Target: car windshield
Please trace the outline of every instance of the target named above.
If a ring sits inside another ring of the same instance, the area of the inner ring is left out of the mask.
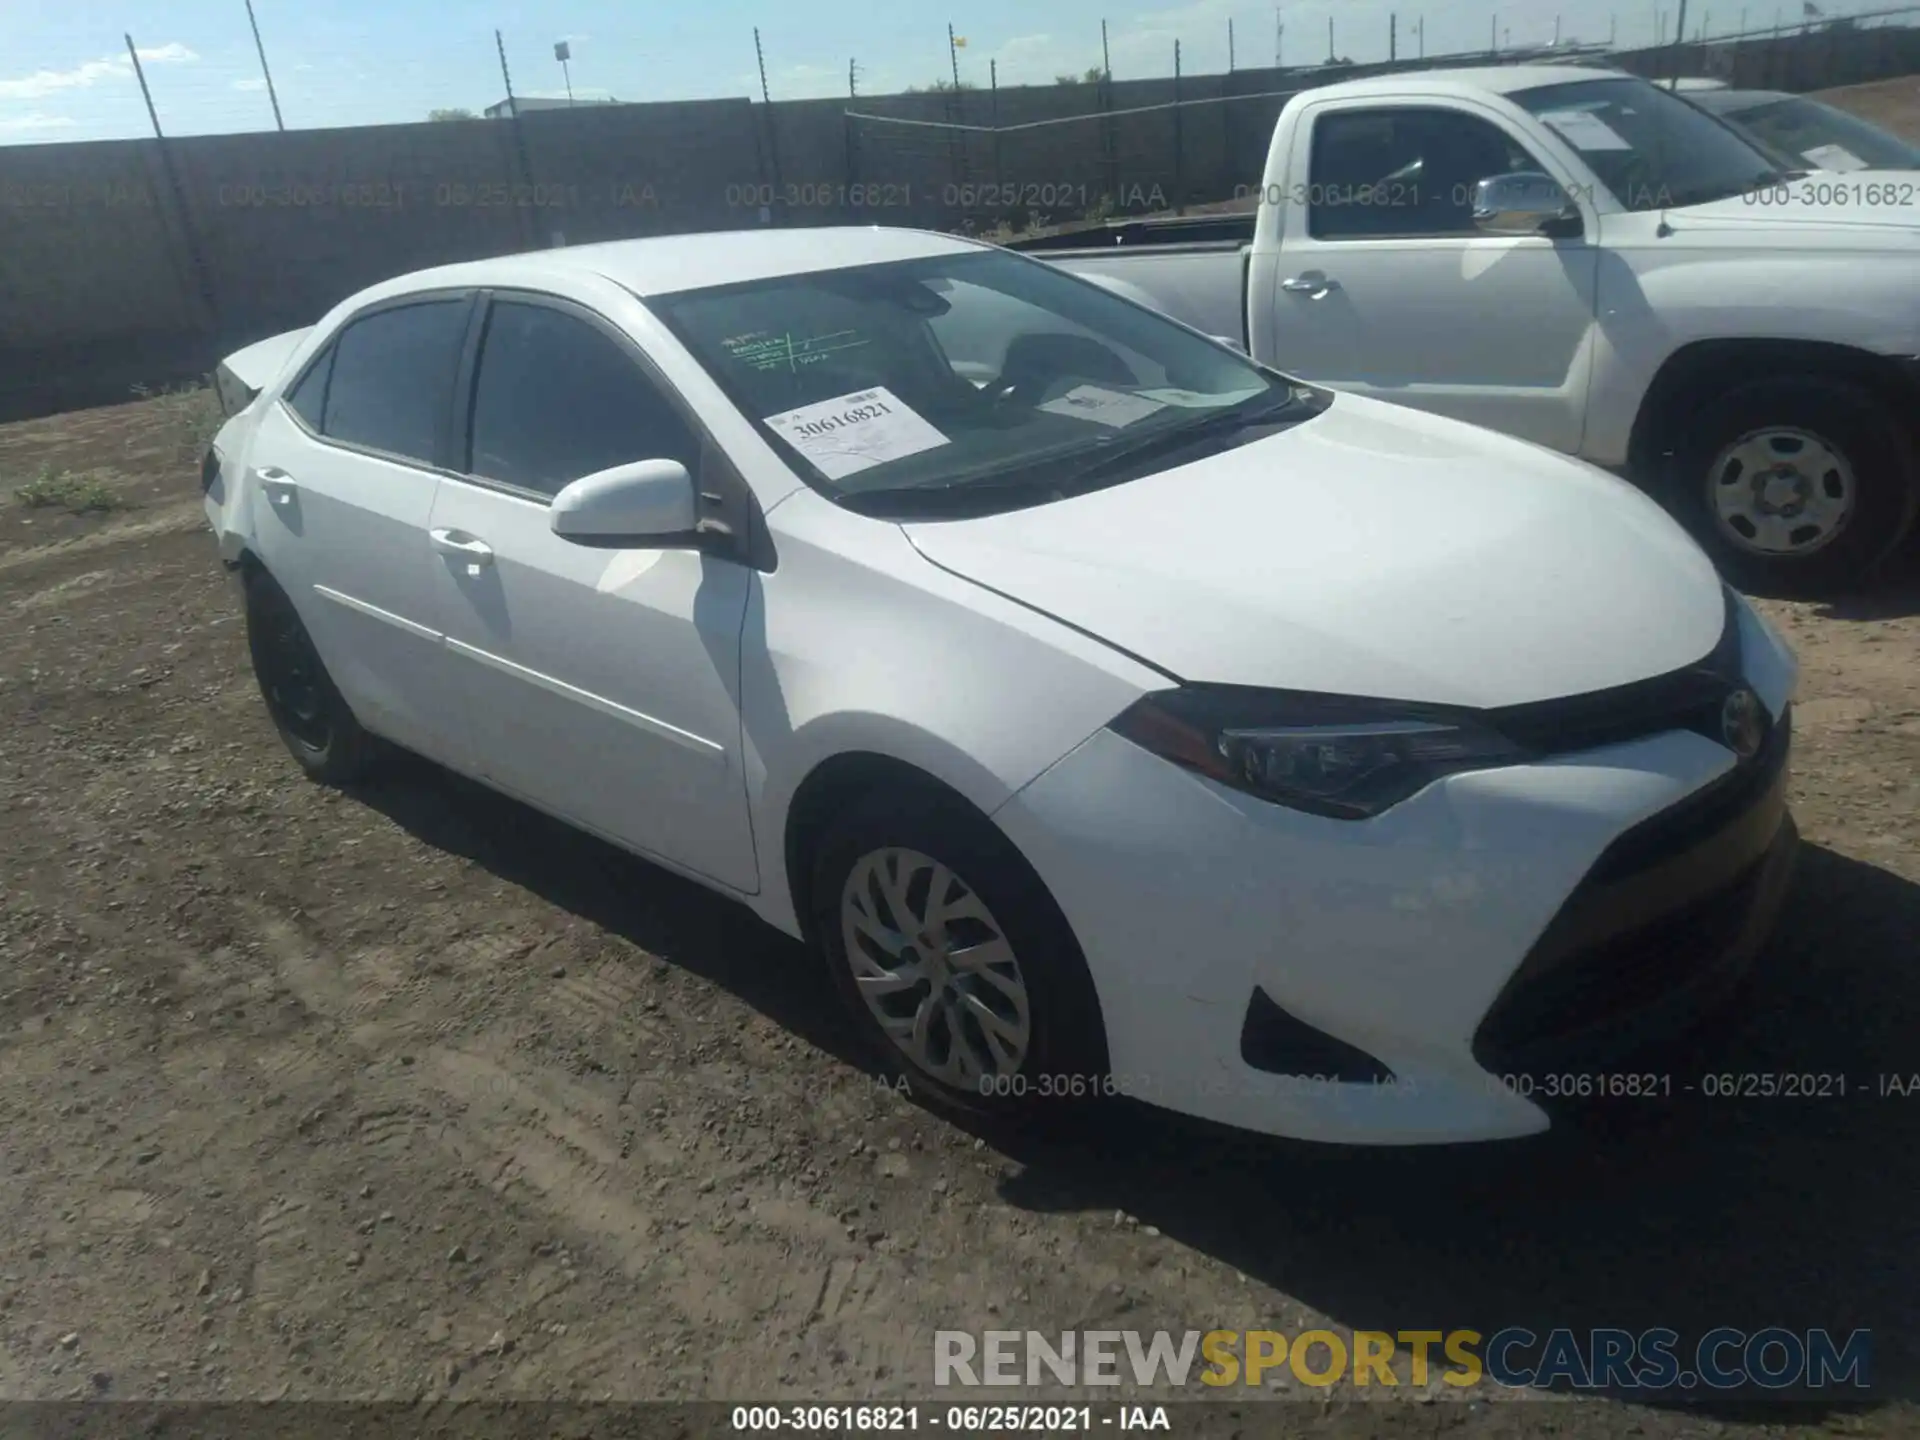
[[[874,514],[978,513],[1036,503],[1144,474],[1319,413],[1326,396],[1267,372],[1235,352],[1060,270],[1006,251],[977,249],[907,261],[783,276],[649,298],[646,302],[809,484],[844,504]]]
[[[1649,211],[1728,198],[1783,178],[1778,163],[1731,127],[1691,103],[1641,78],[1624,77],[1530,88],[1510,97],[1548,125],[1580,154],[1609,192],[1628,210]]]
[[[1920,149],[1853,115],[1819,102],[1797,97],[1786,97],[1754,105],[1726,110],[1726,117],[1769,146],[1819,170],[1850,171],[1869,169],[1920,169]]]

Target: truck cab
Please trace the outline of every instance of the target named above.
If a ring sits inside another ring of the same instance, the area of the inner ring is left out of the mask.
[[[1635,477],[1672,505],[1729,570],[1794,581],[1851,581],[1891,551],[1913,525],[1920,384],[1920,172],[1839,178],[1784,170],[1733,129],[1669,90],[1618,71],[1535,65],[1398,74],[1315,88],[1290,100],[1275,128],[1245,250],[1159,254],[1145,238],[1108,250],[1043,255],[1219,336],[1223,295],[1233,286],[1244,318],[1240,341],[1259,362],[1315,382],[1481,424]]]

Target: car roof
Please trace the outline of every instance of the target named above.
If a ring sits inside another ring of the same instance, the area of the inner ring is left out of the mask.
[[[498,286],[543,289],[583,274],[607,278],[642,298],[727,283],[980,250],[989,247],[958,237],[902,228],[871,226],[738,230],[649,237],[552,248],[428,268],[398,276],[363,291],[357,300],[377,300],[427,289]]]
[[[1413,92],[1441,95],[1487,93],[1505,95],[1540,87],[1581,82],[1632,79],[1628,72],[1603,67],[1551,64],[1522,65],[1466,67],[1410,72],[1363,78],[1302,92],[1308,95],[1337,92],[1340,96],[1381,93],[1398,94]]]

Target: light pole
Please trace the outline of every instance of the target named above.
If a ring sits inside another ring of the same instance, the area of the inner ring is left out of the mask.
[[[569,42],[563,40],[555,43],[554,52],[556,60],[562,64],[564,80],[570,108],[574,103],[573,93],[571,89],[569,64],[570,58],[570,47]]]

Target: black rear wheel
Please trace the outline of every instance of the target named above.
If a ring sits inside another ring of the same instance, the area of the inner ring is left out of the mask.
[[[268,713],[289,752],[311,778],[326,784],[345,784],[364,775],[378,757],[378,741],[362,728],[331,679],[287,593],[262,569],[254,568],[244,578],[248,644],[253,667]]]

